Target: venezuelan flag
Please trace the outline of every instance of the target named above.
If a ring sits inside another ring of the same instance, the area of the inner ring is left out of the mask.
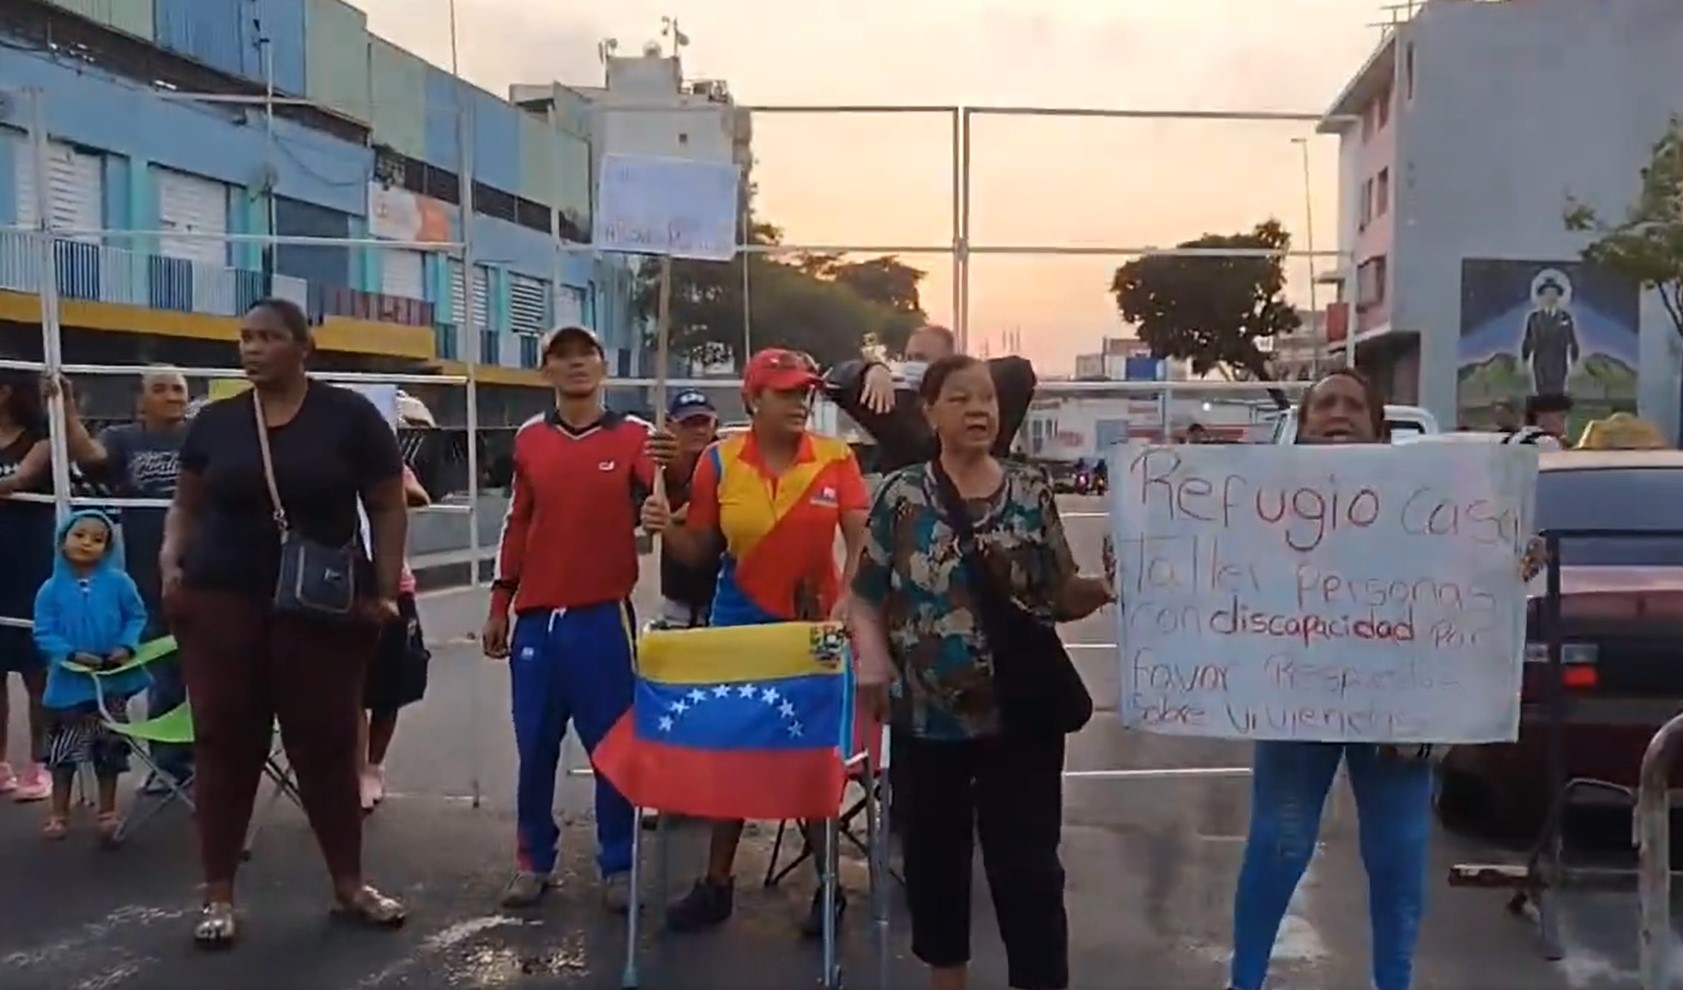
[[[638,673],[633,706],[598,744],[591,758],[597,770],[636,806],[704,818],[773,820],[834,817],[845,785],[843,754],[851,752],[853,731],[852,680],[845,632],[834,624],[780,623],[754,626],[650,631],[639,642]]]

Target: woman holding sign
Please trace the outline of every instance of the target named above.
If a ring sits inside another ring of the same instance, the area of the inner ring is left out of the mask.
[[[904,818],[904,861],[914,955],[929,967],[935,990],[960,990],[967,985],[973,848],[978,839],[1008,962],[1009,986],[1023,990],[1055,990],[1069,986],[1067,920],[1063,903],[1064,873],[1059,856],[1064,735],[1073,724],[1028,726],[1021,718],[1024,685],[1001,677],[1005,632],[1000,615],[1013,609],[1045,626],[1090,615],[1113,599],[1106,581],[1078,575],[1047,477],[1040,469],[992,456],[1001,416],[994,381],[985,363],[959,354],[932,363],[919,384],[925,412],[940,442],[936,459],[898,471],[884,481],[869,515],[865,548],[853,586],[853,621],[861,684],[893,683],[893,722],[908,789],[896,799]],[[1066,659],[1037,654],[1035,676],[1051,681],[1057,658],[1068,677],[1078,677]]]
[[[1259,741],[1255,743],[1249,832],[1234,905],[1235,942],[1229,990],[1261,990],[1277,935],[1289,903],[1314,853],[1326,798],[1341,762],[1345,765],[1357,805],[1361,853],[1368,876],[1372,937],[1372,971],[1375,990],[1408,990],[1424,906],[1433,773],[1429,747],[1298,741]],[[1320,379],[1301,397],[1299,443],[1385,443],[1388,438],[1382,397],[1366,378],[1352,369],[1339,369]],[[1534,551],[1521,563],[1522,576],[1527,577],[1541,566]]]

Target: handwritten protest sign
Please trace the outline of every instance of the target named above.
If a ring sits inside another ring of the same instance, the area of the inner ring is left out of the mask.
[[[1524,594],[1517,563],[1529,539],[1537,453],[1515,445],[1419,445],[1404,447],[1145,446],[1133,443],[1112,454],[1113,522],[1119,576],[1122,716],[1126,724],[1157,733],[1210,737],[1289,740],[1454,743],[1513,740],[1517,733],[1524,640]]]
[[[717,261],[731,261],[737,248],[740,171],[734,164],[629,154],[606,154],[602,158],[592,243],[601,250]]]

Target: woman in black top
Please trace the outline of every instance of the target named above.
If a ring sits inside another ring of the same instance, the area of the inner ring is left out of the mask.
[[[0,569],[0,618],[26,621],[33,615],[35,594],[51,572],[53,560],[54,506],[6,498],[14,493],[46,493],[51,491],[51,461],[39,381],[28,373],[0,370],[0,547],[7,548]],[[51,781],[41,762],[44,758],[44,718],[40,705],[47,671],[27,626],[0,625],[0,793],[21,802],[43,800],[50,795]],[[31,751],[28,764],[15,773],[9,762],[6,743],[9,726],[7,675],[16,672],[24,682],[29,703]]]
[[[339,915],[370,925],[392,927],[404,921],[403,906],[363,883],[357,746],[364,680],[382,622],[395,616],[407,524],[400,455],[393,432],[373,405],[353,391],[309,380],[304,367],[313,343],[304,313],[290,301],[265,299],[246,313],[240,331],[240,358],[253,390],[206,406],[194,420],[181,450],[178,486],[167,520],[161,566],[166,606],[181,647],[181,661],[194,711],[197,814],[205,903],[194,937],[202,947],[227,946],[238,934],[232,886],[276,719],[306,812],[326,859]],[[280,561],[279,536],[265,478],[256,423],[260,414],[266,425],[279,497],[291,531],[324,546],[359,544],[358,500],[369,515],[373,554],[359,553],[356,581],[362,608],[351,622],[276,613],[273,608]]]

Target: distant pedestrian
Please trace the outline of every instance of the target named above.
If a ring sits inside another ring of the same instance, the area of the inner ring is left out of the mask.
[[[383,802],[386,796],[385,760],[394,739],[400,710],[423,699],[426,689],[431,655],[425,643],[416,596],[416,577],[405,559],[396,603],[397,615],[385,620],[364,688],[365,715],[359,748],[362,809],[367,813]],[[410,509],[423,508],[432,503],[428,493],[408,465],[402,471],[406,504]]]

